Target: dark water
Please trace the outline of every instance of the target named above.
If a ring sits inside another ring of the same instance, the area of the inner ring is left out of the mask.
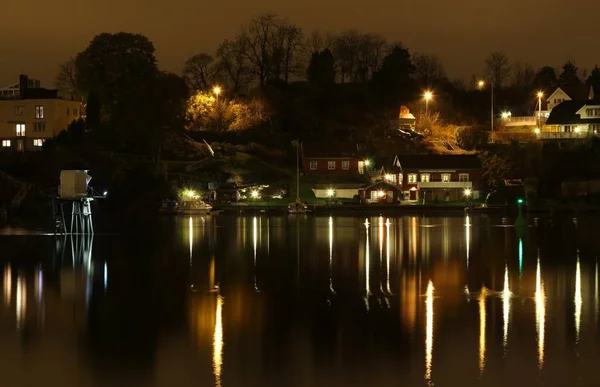
[[[0,379],[5,386],[441,386],[600,386],[599,286],[597,256],[600,249],[600,221],[592,218],[528,219],[526,228],[505,227],[500,218],[482,216],[373,218],[327,217],[216,217],[168,218],[131,229],[129,233],[103,234],[99,229],[93,239],[58,239],[30,227],[18,229],[0,225],[1,300],[0,317]]]

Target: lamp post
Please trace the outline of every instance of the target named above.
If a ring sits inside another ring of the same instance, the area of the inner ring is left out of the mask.
[[[428,116],[428,104],[430,100],[431,100],[433,96],[432,92],[428,90],[424,93],[424,97],[426,106],[426,116]]]
[[[213,91],[216,96],[216,101],[218,105],[219,100],[219,96],[221,92],[221,88],[219,86],[215,86],[213,89]]]
[[[541,98],[543,97],[543,93],[542,91],[538,91],[537,95],[538,99],[538,127],[540,130],[541,132]]]
[[[217,120],[217,131],[219,131],[220,123],[220,117],[219,100],[219,96],[221,92],[221,88],[219,86],[215,86],[213,89],[213,91],[216,96],[216,106],[218,115]]]
[[[491,134],[493,139],[494,121],[494,83],[493,78],[491,82],[490,81],[491,86],[490,90],[491,92],[490,101],[491,107],[490,106],[491,127]],[[483,80],[479,80],[478,83],[478,87],[481,91],[485,85],[485,81]]]

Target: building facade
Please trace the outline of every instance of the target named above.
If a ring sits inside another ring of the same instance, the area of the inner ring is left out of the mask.
[[[32,83],[25,76],[21,76],[19,86],[19,93],[13,93],[14,86],[10,86],[11,92],[5,95],[0,92],[0,151],[27,151],[40,149],[46,140],[55,136],[67,128],[71,122],[80,118],[82,114],[82,106],[80,102],[60,99],[56,90],[50,90],[39,88],[31,88]]]
[[[325,145],[314,143],[302,143],[302,161],[303,171],[305,175],[344,174],[365,174],[365,160],[360,160],[356,145],[348,144],[338,144],[334,145],[330,144]]]
[[[600,134],[600,100],[571,100],[563,102],[553,109],[541,133],[539,133],[540,138],[544,140],[561,139],[582,139]]]

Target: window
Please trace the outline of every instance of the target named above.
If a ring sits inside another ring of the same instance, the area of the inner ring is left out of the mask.
[[[336,164],[336,162],[334,161],[328,161],[328,170],[335,170]]]
[[[11,141],[9,140],[2,140],[2,147],[10,147],[11,145]]]
[[[22,124],[17,124],[15,125],[16,129],[16,136],[21,137],[21,136],[25,136],[25,124],[21,123]]]
[[[317,170],[318,168],[318,161],[312,160],[310,162],[310,170]]]
[[[44,140],[42,139],[34,139],[33,141],[33,145],[36,147],[40,147],[43,146]]]
[[[16,107],[15,108],[15,116],[22,116],[24,112],[24,107],[22,106],[18,106]]]
[[[451,178],[451,174],[443,174],[441,175],[442,181],[443,182],[450,182]]]
[[[459,182],[468,182],[469,180],[469,174],[465,173],[461,173],[460,175],[459,173]]]
[[[397,178],[396,175],[397,174],[386,174],[385,176],[385,180],[391,183],[396,183]]]
[[[33,131],[36,132],[44,132],[46,128],[46,123],[44,122],[35,122],[34,125]]]
[[[342,169],[345,170],[349,170],[350,164],[350,162],[348,161],[343,161],[341,162],[342,166]]]
[[[35,108],[35,118],[38,119],[43,119],[44,117],[44,107],[41,105],[36,105]]]
[[[73,114],[74,116],[78,116],[78,109],[73,109]]]
[[[426,173],[420,175],[421,182],[430,182],[430,174]]]
[[[408,177],[407,177],[409,185],[411,183],[416,183],[417,181],[417,175],[415,174],[408,174]]]

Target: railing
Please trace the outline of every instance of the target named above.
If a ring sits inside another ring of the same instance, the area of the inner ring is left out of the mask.
[[[537,115],[535,116],[513,116],[502,118],[503,123],[507,126],[536,126],[540,123]],[[542,117],[541,122],[542,126],[546,121],[547,117]]]
[[[584,139],[593,135],[587,132],[542,132],[538,134],[539,138],[543,140],[562,139]]]
[[[460,182],[454,181],[448,182],[434,181],[432,182],[419,182],[418,185],[420,189],[433,188],[441,188],[445,189],[456,188],[472,188],[472,181]]]

